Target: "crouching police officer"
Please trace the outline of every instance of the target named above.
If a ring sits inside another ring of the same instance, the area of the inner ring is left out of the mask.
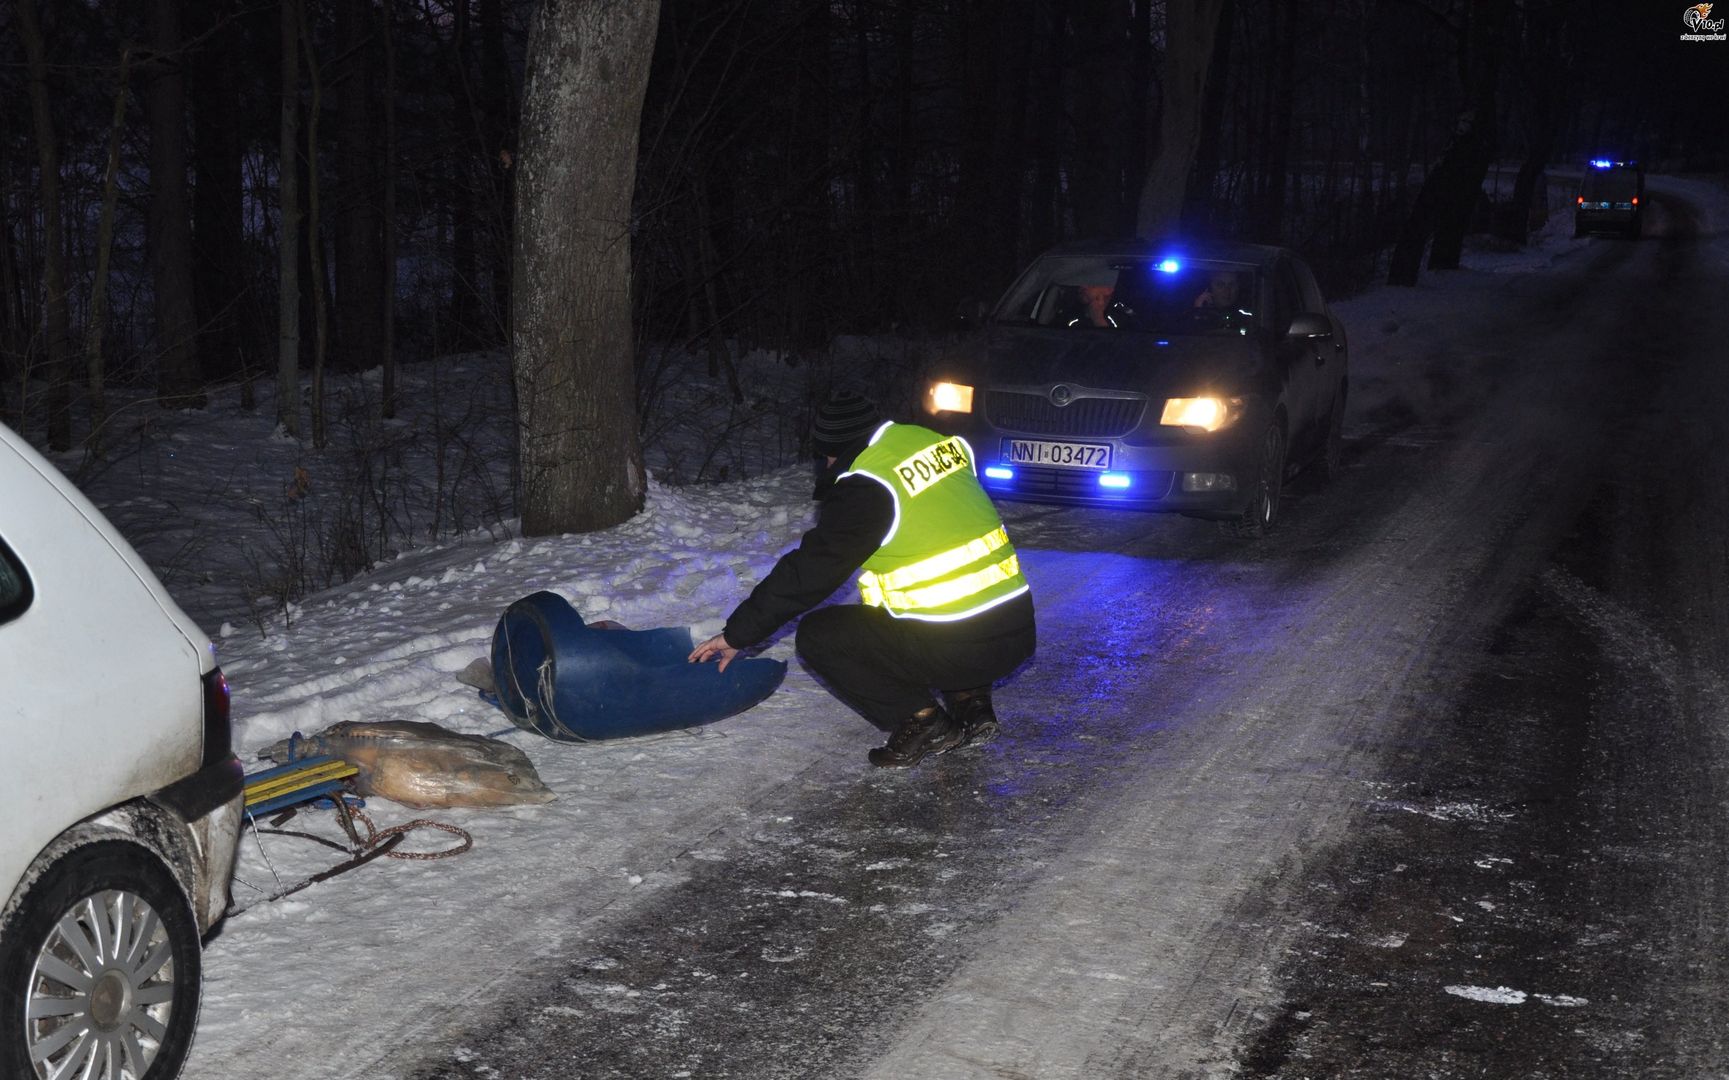
[[[999,515],[978,482],[970,446],[963,440],[913,425],[884,421],[869,398],[842,390],[824,401],[813,428],[813,448],[827,463],[818,488],[819,521],[730,615],[722,632],[694,648],[690,661],[718,658],[723,668],[737,653],[769,638],[783,623],[806,612],[796,633],[796,652],[836,695],[889,735],[886,744],[869,752],[872,765],[908,767],[929,755],[986,742],[999,731],[990,687],[1030,658],[1036,645],[1034,611],[1030,591]],[[857,571],[862,604],[816,607]]]

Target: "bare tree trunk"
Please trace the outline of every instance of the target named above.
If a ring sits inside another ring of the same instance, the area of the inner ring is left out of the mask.
[[[332,92],[336,106],[335,194],[331,201],[333,267],[336,294],[333,362],[340,370],[363,370],[380,362],[383,279],[382,226],[379,205],[379,168],[372,72],[377,64],[370,4],[350,0],[337,7],[337,24],[342,53],[332,73]]]
[[[452,164],[452,184],[451,189],[452,247],[451,252],[452,288],[449,338],[457,350],[467,350],[487,340],[479,331],[483,307],[478,289],[478,264],[476,234],[476,208],[471,188],[473,168],[460,159]]]
[[[128,93],[131,53],[129,48],[122,51],[117,77],[98,231],[96,261],[85,335],[87,382],[90,410],[90,424],[86,439],[86,453],[91,457],[99,457],[106,418],[104,338],[107,319],[107,292],[123,128]]]
[[[46,55],[35,0],[17,0],[20,33],[27,57],[34,127],[38,148],[44,237],[43,244],[48,394],[47,405],[47,435],[50,448],[63,452],[71,448],[71,410],[68,355],[70,327],[65,278],[65,255],[60,203],[59,153],[49,97]]]
[[[396,116],[397,68],[392,28],[394,7],[388,1],[381,6],[380,14],[385,60],[383,195],[383,246],[382,377],[381,381],[382,415],[387,419],[395,417],[397,409],[397,373],[394,330],[397,250],[396,198]]]
[[[914,187],[914,60],[914,47],[917,10],[912,3],[901,3],[894,14],[894,136],[888,145],[888,227],[895,235],[907,236],[911,228]],[[908,274],[890,274],[882,286],[887,312],[896,321],[904,319],[913,306],[914,298]]]
[[[310,84],[310,96],[305,144],[308,182],[307,199],[307,227],[314,328],[313,365],[311,391],[311,424],[313,445],[320,450],[327,445],[327,434],[324,381],[328,336],[328,306],[326,295],[326,278],[321,227],[318,133],[322,104],[321,76],[309,24],[303,7],[301,13],[301,38],[306,58]]]
[[[1266,142],[1264,182],[1255,239],[1268,244],[1280,243],[1282,237],[1287,196],[1290,142],[1295,104],[1295,55],[1297,7],[1296,0],[1278,0],[1270,28],[1275,37],[1273,77],[1270,87],[1270,124],[1264,135]]]
[[[1205,91],[1215,35],[1219,32],[1225,0],[1169,0],[1166,7],[1166,42],[1159,141],[1140,196],[1137,224],[1141,236],[1152,236],[1175,226],[1179,221],[1186,194],[1186,187],[1200,137]]]
[[[299,125],[299,42],[302,0],[282,0],[279,29],[281,49],[281,108],[278,175],[280,204],[278,312],[277,421],[289,435],[298,437],[300,429],[299,358],[300,349],[298,256],[301,216],[298,191]]]
[[[450,65],[456,75],[451,84],[451,126],[457,134],[457,149],[450,157],[451,182],[449,211],[452,224],[451,272],[452,280],[448,336],[453,348],[464,351],[491,341],[491,331],[498,319],[487,317],[489,302],[482,294],[478,236],[484,212],[476,193],[491,189],[484,179],[491,174],[490,154],[480,124],[470,72],[471,0],[459,0],[451,9]],[[489,333],[480,332],[484,322]]]
[[[1426,176],[1403,226],[1390,258],[1387,281],[1391,285],[1414,286],[1419,279],[1423,254],[1429,239],[1433,235],[1443,183],[1455,183],[1448,179],[1448,174],[1463,168],[1462,164],[1455,164],[1451,147],[1435,168]]]
[[[954,186],[954,205],[949,218],[956,251],[969,265],[977,265],[988,213],[984,198],[990,165],[989,150],[989,128],[993,119],[988,104],[993,98],[995,21],[980,17],[985,0],[964,0],[949,6],[949,24],[953,28],[945,35],[954,50],[950,61],[959,84],[958,121],[954,151],[957,174]]]
[[[1219,230],[1215,205],[1214,189],[1217,183],[1221,154],[1221,133],[1225,130],[1224,117],[1232,58],[1233,16],[1233,0],[1225,0],[1220,15],[1220,27],[1214,38],[1214,53],[1210,64],[1202,106],[1201,132],[1185,194],[1182,220],[1185,228],[1198,228],[1208,235],[1215,235]]]
[[[641,110],[658,19],[659,0],[625,4],[591,0],[543,0],[535,15],[528,57],[520,162],[512,316],[513,364],[519,409],[523,532],[528,535],[589,531],[617,524],[641,510],[647,479],[635,425],[631,287],[631,216]]]
[[[195,304],[200,332],[198,353],[200,370],[207,383],[241,380],[243,407],[253,408],[252,383],[260,350],[260,328],[250,296],[244,211],[243,152],[238,104],[241,51],[246,37],[236,18],[236,0],[191,0],[188,7],[200,43],[188,68],[188,92],[193,113],[193,159],[192,222]]]
[[[1130,193],[1126,192],[1123,135],[1128,103],[1126,77],[1131,57],[1128,47],[1129,16],[1125,5],[1078,3],[1070,5],[1068,16],[1075,45],[1074,78],[1081,104],[1073,111],[1074,151],[1069,177],[1076,230],[1082,236],[1119,236],[1131,230]],[[977,92],[985,101],[994,103],[993,85]],[[982,231],[995,227],[986,216],[975,227]],[[994,125],[981,123],[981,137],[988,137]],[[990,121],[988,113],[980,121]]]
[[[788,12],[793,26],[785,76],[791,112],[783,143],[787,166],[783,189],[790,225],[781,238],[784,304],[782,324],[771,331],[779,344],[795,356],[826,341],[833,325],[832,230],[836,224],[830,211],[828,178],[833,172],[829,126],[833,117],[832,77],[829,53],[832,15],[827,0],[801,0]],[[861,239],[851,248],[863,269],[864,285],[857,290],[858,307],[873,321],[879,313],[881,253],[875,230],[875,159],[864,160],[875,143],[870,117],[873,97],[867,73],[861,67],[855,168],[859,168],[858,210],[847,226],[860,228]],[[717,320],[720,266],[713,213],[715,186],[725,189],[737,181],[721,161],[712,161],[693,178],[701,232],[699,246],[710,309],[717,321],[712,324],[712,340],[724,340],[725,327]],[[736,381],[730,350],[718,354],[711,349],[711,369],[720,354],[735,389]]]
[[[1500,36],[1512,0],[1471,0],[1466,9],[1468,24],[1460,35],[1460,67],[1466,98],[1452,139],[1435,168],[1427,175],[1389,262],[1388,284],[1415,285],[1424,246],[1430,239],[1429,269],[1457,269],[1471,215],[1482,194],[1482,183],[1496,146],[1495,87],[1499,69]]]
[[[1525,139],[1521,164],[1514,186],[1511,204],[1502,215],[1498,231],[1502,237],[1521,246],[1527,243],[1537,206],[1546,219],[1547,205],[1537,195],[1555,139],[1560,89],[1564,84],[1554,31],[1560,13],[1546,5],[1524,5],[1518,9],[1521,21],[1515,39],[1520,43],[1518,87],[1520,91]]]
[[[718,289],[719,261],[713,238],[709,199],[708,181],[699,176],[692,182],[696,217],[696,257],[702,293],[702,308],[707,318],[708,374],[711,378],[718,377],[724,370],[732,400],[741,404],[744,398],[736,367],[723,331]]]
[[[25,322],[19,295],[19,275],[10,214],[4,195],[0,195],[0,421],[19,429],[21,423],[7,388],[13,378],[22,376],[24,365]],[[4,175],[6,158],[4,146],[0,144],[0,175]]]
[[[180,15],[181,0],[155,0],[153,11],[154,56],[145,100],[150,132],[150,161],[149,244],[152,268],[158,364],[157,383],[159,405],[164,408],[203,408],[207,400],[201,385],[196,356],[197,322],[194,307],[186,151],[184,69]]]
[[[1151,22],[1151,4],[1145,0],[1135,3],[1129,27],[1129,58],[1127,91],[1126,128],[1124,135],[1126,186],[1125,200],[1134,203],[1134,212],[1138,214],[1138,198],[1144,184],[1149,161],[1150,131],[1153,80],[1152,71],[1153,49]]]
[[[1058,199],[1058,180],[1061,163],[1065,57],[1062,0],[1036,0],[1034,37],[1044,45],[1034,58],[1039,67],[1037,80],[1043,88],[1041,99],[1031,111],[1033,174],[1029,203],[1031,208],[1026,241],[1029,252],[1042,252],[1062,236],[1062,223]]]
[[[492,310],[506,340],[509,336],[508,323],[511,313],[514,212],[511,193],[515,146],[515,100],[504,42],[503,0],[479,0],[480,54],[480,97],[491,187],[492,213],[491,241],[488,251],[492,291]],[[658,11],[658,0],[651,1]]]
[[[1353,248],[1371,248],[1378,240],[1375,228],[1380,202],[1375,150],[1379,149],[1383,158],[1386,153],[1385,139],[1378,148],[1372,136],[1376,123],[1375,110],[1371,108],[1370,77],[1370,56],[1371,24],[1369,16],[1374,0],[1356,0],[1358,32],[1356,38],[1358,68],[1354,103],[1357,138],[1356,199],[1353,226],[1351,231]]]
[[[992,241],[985,248],[985,260],[980,267],[994,287],[1006,287],[1021,268],[1020,248],[1024,234],[1022,206],[1025,149],[1024,140],[1031,95],[1029,78],[1037,13],[1035,0],[1019,0],[1003,5],[1000,18],[1002,24],[999,57],[998,98],[993,119],[991,217],[999,225],[988,233]]]

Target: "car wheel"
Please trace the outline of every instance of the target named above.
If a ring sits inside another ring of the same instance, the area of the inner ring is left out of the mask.
[[[1315,471],[1318,479],[1323,483],[1329,483],[1337,479],[1342,471],[1344,398],[1342,394],[1336,395],[1327,419],[1327,427],[1321,452],[1315,463]]]
[[[165,867],[141,847],[123,841],[103,841],[79,847],[55,862],[28,888],[0,937],[0,1076],[27,1080],[74,1076],[94,1080],[171,1080],[179,1075],[190,1047],[199,1009],[201,971],[200,938],[190,906]]]
[[[1243,514],[1230,524],[1235,535],[1241,538],[1260,538],[1271,531],[1277,519],[1286,457],[1286,446],[1283,430],[1277,422],[1268,424],[1261,438],[1256,472],[1251,491],[1251,499]]]

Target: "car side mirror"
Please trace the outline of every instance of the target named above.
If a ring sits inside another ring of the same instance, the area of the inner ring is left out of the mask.
[[[1332,324],[1326,315],[1312,312],[1303,312],[1293,318],[1286,334],[1287,338],[1302,339],[1325,339],[1332,337]]]

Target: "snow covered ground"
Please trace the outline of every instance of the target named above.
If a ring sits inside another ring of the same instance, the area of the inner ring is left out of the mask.
[[[318,547],[318,527],[335,519],[335,468],[304,444],[271,433],[269,398],[246,414],[232,392],[217,395],[209,410],[153,417],[115,464],[88,478],[86,490],[154,563],[179,600],[218,639],[219,659],[235,691],[236,741],[245,756],[296,731],[311,733],[339,720],[425,720],[465,733],[497,735],[526,750],[557,801],[504,811],[414,811],[375,800],[368,810],[381,827],[425,816],[469,831],[474,849],[448,861],[381,861],[231,918],[206,951],[205,1006],[187,1077],[198,1080],[267,1075],[285,1080],[391,1077],[391,1046],[414,1041],[454,999],[508,985],[571,941],[585,918],[654,890],[674,856],[702,853],[702,839],[727,827],[752,792],[837,759],[862,762],[876,732],[832,700],[793,660],[790,634],[775,640],[765,655],[791,662],[784,687],[759,707],[707,729],[615,743],[560,746],[519,731],[455,675],[485,651],[498,617],[513,600],[542,588],[565,595],[587,619],[612,619],[631,627],[684,626],[707,636],[810,522],[810,469],[789,459],[788,413],[808,406],[808,373],[762,355],[745,359],[745,382],[762,406],[728,413],[728,482],[681,486],[655,481],[642,514],[602,534],[530,539],[515,536],[504,478],[492,465],[504,424],[440,428],[457,401],[474,416],[502,418],[508,390],[501,360],[477,355],[430,373],[408,368],[402,457],[377,456],[402,499],[383,510],[406,533],[431,529],[434,501],[462,534],[391,555],[373,569],[282,606],[280,556]],[[1347,423],[1391,400],[1424,401],[1412,357],[1439,349],[1497,299],[1496,275],[1543,273],[1602,240],[1574,240],[1564,207],[1522,253],[1470,252],[1465,271],[1426,274],[1417,289],[1378,288],[1335,305],[1350,334],[1354,395]],[[328,864],[333,853],[300,840],[247,834],[233,896],[241,905]],[[651,470],[661,476],[717,475],[702,379],[686,379],[680,424],[650,448]],[[1013,505],[1004,510],[1037,584],[1042,542],[1064,538],[1065,519]],[[1710,212],[1709,232],[1729,219],[1729,199],[1707,182],[1652,179],[1653,188],[1681,193]],[[440,850],[451,839],[432,831],[412,834],[405,849]],[[448,471],[430,474],[417,451],[437,445]],[[339,839],[328,812],[295,821]],[[854,358],[902,347],[855,343]],[[345,386],[361,402],[375,372]],[[574,915],[548,896],[582,896]],[[1151,528],[1200,526],[1174,517]]]

